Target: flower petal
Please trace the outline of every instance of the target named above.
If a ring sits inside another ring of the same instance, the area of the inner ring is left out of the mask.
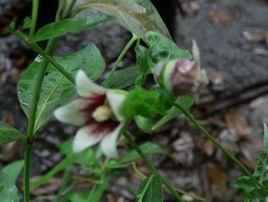
[[[80,152],[85,149],[96,144],[97,143],[101,140],[103,136],[99,135],[100,136],[95,136],[91,134],[91,132],[94,128],[93,124],[92,126],[90,126],[82,127],[82,128],[77,131],[79,132],[77,132],[73,142],[73,151],[76,153]]]
[[[81,125],[86,122],[86,118],[81,111],[87,104],[84,100],[78,99],[77,99],[64,106],[61,107],[55,110],[54,115],[56,118],[57,119],[62,122],[75,125]]]
[[[120,108],[122,104],[126,97],[126,95],[119,93],[117,93],[113,90],[108,90],[107,94],[106,94],[108,102],[111,108],[113,113],[116,117],[118,121],[124,121],[124,116],[123,118],[120,114]]]
[[[88,97],[93,94],[96,93],[105,92],[105,89],[91,81],[87,76],[84,71],[80,70],[79,70],[76,76],[75,80],[78,94],[83,97]]]
[[[116,146],[117,146],[117,139],[120,132],[124,124],[122,122],[114,131],[109,134],[106,135],[101,142],[101,149],[102,151],[107,157],[112,158],[118,158],[118,154]]]
[[[201,63],[200,58],[200,52],[196,41],[194,40],[193,39],[192,49],[194,60],[195,61],[199,64]]]

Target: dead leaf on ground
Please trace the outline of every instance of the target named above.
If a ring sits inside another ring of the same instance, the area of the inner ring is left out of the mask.
[[[262,42],[266,43],[268,39],[268,34],[261,31],[254,31],[256,32],[249,31],[245,31],[242,33],[245,39],[251,42]]]
[[[219,11],[217,12],[213,12],[209,13],[209,18],[215,23],[219,23],[217,24],[221,23],[222,24],[230,22],[233,18],[232,12],[231,14],[229,11]]]
[[[227,184],[226,180],[227,178],[225,173],[221,170],[214,164],[210,163],[208,163],[207,166],[207,171],[211,184],[215,185],[216,189],[222,193],[224,193],[225,192],[227,188]]]
[[[50,180],[45,184],[31,191],[32,194],[34,195],[38,195],[49,194],[54,192],[58,190],[61,184],[61,179],[59,178],[53,178]],[[42,177],[40,176],[35,176],[30,179],[31,181],[31,183],[33,183]]]
[[[251,128],[248,123],[246,119],[242,114],[239,108],[235,108],[231,110],[226,114],[225,115],[225,119],[227,126],[230,131],[232,135],[237,136],[240,138],[244,138],[250,135],[251,133]]]
[[[212,156],[214,152],[214,147],[213,143],[209,140],[207,140],[203,143],[202,148],[207,156]]]

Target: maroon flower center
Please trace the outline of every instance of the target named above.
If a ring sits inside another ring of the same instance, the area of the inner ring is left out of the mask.
[[[85,108],[81,110],[83,111],[82,112],[87,118],[85,125],[87,125],[93,128],[91,131],[90,135],[97,136],[101,136],[103,137],[112,132],[118,127],[119,123],[119,122],[112,119],[109,119],[105,121],[100,122],[95,120],[93,116],[93,114],[96,110],[97,108],[105,105],[106,103],[106,94],[104,93],[100,94],[96,93],[87,98],[83,98],[87,100],[87,104]]]

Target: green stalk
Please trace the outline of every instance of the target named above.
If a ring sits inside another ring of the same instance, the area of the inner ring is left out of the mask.
[[[46,73],[47,67],[52,58],[53,61],[54,59],[49,55],[51,55],[55,48],[58,39],[50,39],[47,45],[46,51],[42,50],[39,46],[35,44],[31,44],[28,40],[28,38],[18,31],[15,31],[13,34],[23,41],[28,45],[31,47],[35,47],[39,52],[45,55],[46,56],[42,56],[48,60],[43,61],[40,67],[39,71],[35,80],[35,87],[32,100],[29,119],[28,123],[27,134],[27,140],[25,145],[24,170],[24,202],[29,202],[30,200],[30,175],[31,159],[33,147],[34,139],[34,131],[35,121],[38,103],[41,89],[44,78]],[[36,20],[38,16],[38,0],[33,2],[34,6],[33,7],[33,23],[30,32],[30,36],[34,34],[35,30],[36,22]],[[56,65],[60,65],[57,62]],[[60,69],[64,68],[60,66]],[[73,78],[70,79],[73,81]],[[69,13],[66,14],[69,15]]]
[[[179,109],[186,117],[197,129],[204,137],[208,139],[218,148],[230,159],[239,166],[242,171],[248,176],[249,176],[256,185],[260,188],[267,193],[268,193],[268,190],[259,182],[255,179],[255,178],[242,162],[238,159],[226,148],[217,141],[217,139],[216,139],[196,120],[192,114],[191,114],[178,104],[176,103],[172,104]]]
[[[38,15],[39,4],[39,0],[33,0],[32,16],[32,22],[30,30],[30,38],[35,34],[36,26]]]
[[[164,177],[160,175],[160,174],[153,164],[152,163],[147,157],[137,144],[135,142],[132,138],[130,134],[127,131],[123,133],[125,138],[126,138],[128,142],[131,146],[131,147],[135,149],[136,151],[144,161],[147,167],[149,168],[153,175],[161,176],[161,177],[164,184],[170,192],[176,199],[178,201],[183,201],[183,200],[176,191],[176,190],[170,182]]]
[[[18,31],[13,32],[14,35],[22,41],[29,47],[31,48],[37,53],[42,56],[50,63],[62,74],[71,82],[74,84],[74,79],[72,75],[59,63],[50,55],[39,46],[35,43],[30,43],[27,37],[22,32],[17,30]]]
[[[65,11],[63,16],[65,17],[63,18],[68,18],[71,12],[73,7],[74,7],[74,5],[76,2],[76,0],[71,0],[70,4],[68,5],[66,11]]]
[[[115,62],[112,69],[109,74],[107,79],[104,83],[105,88],[106,87],[109,87],[111,79],[113,75],[119,64],[126,54],[131,47],[139,37],[137,35],[133,34],[132,38],[131,38],[122,51]]]

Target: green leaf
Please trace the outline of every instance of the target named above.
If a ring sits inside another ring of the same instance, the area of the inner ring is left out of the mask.
[[[141,86],[146,83],[146,76],[150,73],[150,69],[154,66],[152,63],[151,59],[148,55],[147,49],[139,43],[138,42],[135,48],[136,57],[139,73],[140,71],[140,76],[137,78],[136,85]]]
[[[116,17],[118,22],[127,29],[131,32],[140,36],[144,38],[148,31],[154,31],[160,33],[169,38],[171,38],[167,28],[161,18],[157,11],[151,2],[147,0],[91,0],[77,8],[82,9],[91,8],[115,17]]]
[[[170,39],[158,33],[154,32],[149,32],[146,36],[146,41],[149,46],[149,50],[148,48],[149,54],[150,56],[155,63],[157,63],[162,60],[170,60],[180,58],[186,58],[191,59],[192,57],[190,53],[186,50],[180,48]]]
[[[168,152],[159,146],[153,143],[149,142],[145,143],[142,143],[144,144],[140,145],[141,150],[146,154],[161,154],[168,155]],[[122,157],[121,162],[124,163],[132,161],[140,157],[138,153],[134,150],[132,151],[126,155],[127,156]]]
[[[15,184],[20,173],[21,172],[24,165],[24,160],[19,160],[21,161],[16,161],[11,163],[4,167],[1,171],[2,172],[11,180],[11,182]]]
[[[91,14],[87,16],[82,16],[74,18],[70,18],[55,22],[46,25],[37,31],[35,35],[29,40],[32,42],[36,42],[62,36],[70,32],[74,32],[83,30],[91,28],[101,23],[103,23],[113,19],[113,17],[107,15],[101,14]]]
[[[2,172],[0,170],[0,197],[1,201],[8,202],[19,202],[18,192],[17,188],[13,182]]]
[[[31,18],[27,17],[24,19],[23,26],[23,28],[26,29],[30,29],[31,28],[32,22]]]
[[[157,129],[168,122],[177,117],[181,114],[181,111],[177,108],[173,106],[172,107],[169,111],[168,111],[166,115],[159,120],[159,121],[152,126],[152,130],[156,130]],[[195,102],[194,98],[190,96],[180,96],[176,101],[176,103],[183,107],[186,111],[187,110],[193,106]]]
[[[75,160],[77,156],[76,155],[72,155],[66,158],[58,164],[52,169],[44,175],[31,185],[31,190],[35,189],[40,186],[46,183],[56,174],[62,170],[63,170],[68,167],[72,165],[72,164]]]
[[[256,184],[254,180],[247,176],[244,176],[240,177],[234,181],[235,186],[241,190],[242,191],[242,195],[246,201],[247,200],[252,201],[254,198],[254,201],[264,201],[268,200],[268,193],[267,189],[268,179],[268,163],[267,142],[267,127],[264,123],[264,147],[262,151],[260,153],[258,159],[257,165],[254,173],[253,176],[259,183],[260,184],[264,186],[266,188],[261,188]]]
[[[68,102],[76,95],[75,86],[71,83],[60,73],[51,65],[49,65],[47,74],[44,79],[43,84],[40,95],[40,99],[38,105],[35,126],[35,131],[37,130],[51,119],[53,115],[54,110],[60,106],[64,105]],[[105,66],[105,62],[98,49],[94,44],[90,43],[89,45],[79,51],[66,56],[61,57],[57,59],[60,64],[64,67],[74,76],[79,69],[84,70],[90,79],[94,80],[100,77],[104,70]],[[30,105],[32,97],[34,90],[35,81],[38,70],[42,62],[37,58],[30,66],[23,75],[18,85],[18,90],[17,90],[20,103],[28,118],[29,117],[30,109]]]
[[[139,74],[138,68],[136,66],[134,67],[130,67],[120,70],[117,71],[113,74],[109,83],[109,87],[115,89],[115,88],[120,89],[122,89],[133,85],[134,84],[136,79],[138,78]]]
[[[18,130],[7,124],[0,121],[0,144],[4,144],[18,140],[22,139],[24,137]]]
[[[150,134],[152,133],[152,127],[155,125],[156,121],[148,118],[146,118],[142,116],[136,116],[135,119],[135,121],[138,127],[144,132]]]
[[[163,202],[163,189],[162,180],[160,176],[153,175],[148,178],[145,179],[141,184],[139,188],[138,198],[139,198],[138,202]]]
[[[136,88],[128,95],[121,107],[121,112],[124,117],[128,119],[130,119],[138,115],[140,115],[147,118],[150,118],[158,114],[162,115],[166,112],[166,108],[165,104],[160,98],[160,94],[156,91],[148,91],[144,89],[140,88]]]

